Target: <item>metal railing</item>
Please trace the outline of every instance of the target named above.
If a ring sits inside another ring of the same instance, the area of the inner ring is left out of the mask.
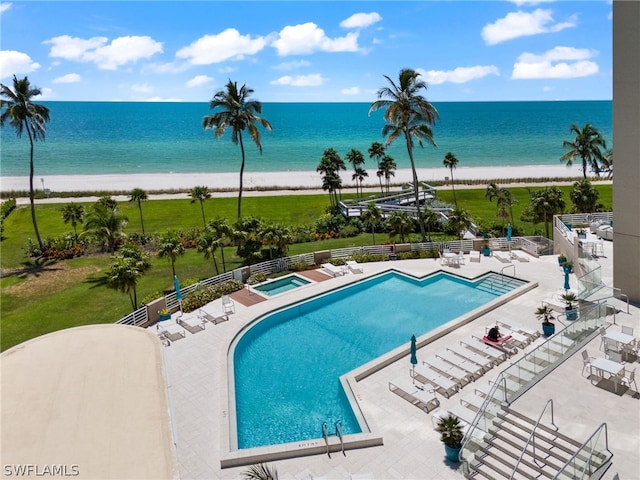
[[[565,478],[571,478],[579,480],[589,478],[597,472],[604,473],[608,467],[613,454],[608,447],[608,438],[607,423],[602,423],[590,436],[558,472],[554,479]],[[601,452],[608,452],[608,456],[603,456]]]
[[[539,467],[543,466],[539,464],[535,454],[536,448],[535,438],[535,434],[541,422],[543,416],[548,406],[550,405],[551,423],[558,431],[558,428],[555,424],[553,405],[553,400],[549,399],[546,403],[541,412],[539,417],[534,426],[525,445],[522,450],[517,462],[512,471],[510,476],[510,480],[512,480],[526,452],[527,447],[528,447],[530,443],[533,447],[533,460]]]

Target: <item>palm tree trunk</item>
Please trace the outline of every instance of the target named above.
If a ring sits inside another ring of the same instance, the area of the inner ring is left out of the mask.
[[[587,165],[587,161],[585,157],[582,157],[583,175],[584,179],[588,178],[587,177],[586,173]]]
[[[138,200],[138,204],[140,215],[141,225],[143,238],[145,235],[144,224],[143,220],[143,216],[141,206],[141,202],[142,201]]]
[[[416,205],[416,211],[420,228],[422,240],[424,243],[426,240],[426,235],[425,231],[424,220],[422,217],[420,209],[419,195],[417,173],[415,167],[414,158],[413,158],[411,141],[409,135],[408,131],[405,130],[405,135],[407,147],[408,152],[412,170],[414,188],[414,192]]]
[[[243,143],[242,134],[240,130],[239,135],[239,140],[241,151],[241,158],[242,156],[240,172],[239,190],[237,210],[237,215],[238,219],[241,218],[241,205],[243,189],[243,174],[245,166],[245,153]]]
[[[34,150],[34,146],[33,139],[30,128],[28,124],[25,119],[26,128],[30,143],[30,190],[29,194],[31,214],[32,220],[37,241],[42,251],[43,245],[38,228],[35,210],[34,193],[33,181],[34,175],[34,164],[33,160]]]
[[[200,200],[201,206],[201,211],[202,215],[203,223],[204,228],[206,229],[206,223],[204,209],[204,201],[202,200]]]
[[[214,266],[216,271],[216,275],[219,275],[219,270],[217,262],[215,255],[215,252],[213,252],[212,256],[214,264]]]
[[[455,191],[453,173],[453,168],[450,169],[451,176],[451,180],[452,190],[454,198],[454,202],[456,209],[457,207],[457,201]]]

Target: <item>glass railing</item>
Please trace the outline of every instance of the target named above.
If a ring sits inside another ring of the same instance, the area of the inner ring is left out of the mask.
[[[569,460],[553,479],[565,478],[569,478],[578,480],[591,478],[595,473],[603,473],[611,459],[612,455],[608,448],[607,424],[603,422],[574,455]]]
[[[578,278],[578,297],[582,299],[586,299],[593,293],[603,287],[603,284],[601,278],[601,266],[595,261],[595,265],[591,265],[593,268],[584,275]]]

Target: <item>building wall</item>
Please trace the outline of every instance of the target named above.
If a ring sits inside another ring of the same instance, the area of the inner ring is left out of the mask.
[[[613,127],[614,161],[613,200],[614,234],[613,242],[614,254],[614,286],[620,289],[635,303],[640,303],[640,52],[640,1],[614,0],[613,5]]]

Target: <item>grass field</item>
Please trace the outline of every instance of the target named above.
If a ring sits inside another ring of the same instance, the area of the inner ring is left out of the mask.
[[[127,296],[104,286],[104,274],[111,266],[110,256],[105,254],[64,261],[36,264],[25,256],[24,248],[28,238],[34,238],[29,209],[21,206],[5,220],[1,259],[2,269],[0,306],[2,313],[0,348],[4,350],[31,338],[65,328],[89,324],[114,322],[131,311],[131,304]],[[312,224],[324,211],[328,203],[328,195],[297,195],[289,196],[246,197],[243,201],[243,214],[261,217],[267,220],[288,225]],[[202,226],[202,217],[199,202],[193,204],[188,200],[159,200],[143,202],[143,212],[146,233],[158,233],[170,230],[184,230]],[[145,297],[173,288],[170,262],[166,259],[152,258],[152,268],[140,281],[137,288],[139,301]],[[484,188],[455,190],[459,206],[470,211],[476,221],[497,222],[495,204],[484,198]],[[216,275],[213,263],[194,250],[190,250],[176,262],[176,270],[183,284]],[[63,224],[60,211],[62,204],[37,205],[38,226],[43,237],[60,235],[72,231],[71,225]],[[315,251],[372,244],[371,233],[363,233],[358,236],[291,245],[288,254],[297,254]],[[205,218],[224,217],[234,221],[236,212],[236,198],[216,198],[205,201]],[[528,203],[528,192],[526,188],[509,189],[519,202],[514,208],[515,226],[526,234],[533,232],[536,226],[519,222],[520,214]],[[118,207],[129,219],[127,233],[141,233],[139,212],[136,203],[122,202]],[[607,210],[611,209],[612,186],[608,185],[597,185],[601,200]],[[234,257],[235,247],[225,249],[228,270],[240,265],[239,259]],[[451,190],[439,190],[438,197],[445,201],[454,202]],[[376,234],[376,243],[389,242],[388,234]],[[563,189],[568,206],[571,187],[558,187]],[[420,240],[415,233],[411,240]]]

